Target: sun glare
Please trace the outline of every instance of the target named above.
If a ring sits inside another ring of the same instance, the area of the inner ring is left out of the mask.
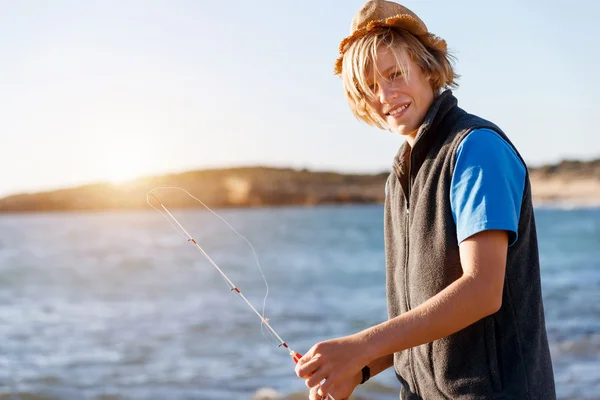
[[[105,153],[101,163],[102,169],[102,173],[104,180],[114,184],[122,184],[140,177],[146,175],[150,166],[148,154],[137,143],[122,143],[109,149]]]
[[[107,174],[107,179],[109,183],[116,184],[122,184],[140,177],[143,173],[141,171],[137,170],[130,165],[115,165],[115,169]]]

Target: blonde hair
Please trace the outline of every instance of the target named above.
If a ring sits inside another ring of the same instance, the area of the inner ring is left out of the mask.
[[[457,80],[459,76],[454,72],[452,64],[454,57],[449,54],[433,48],[425,46],[417,37],[406,31],[392,28],[375,29],[350,44],[343,57],[341,74],[346,97],[353,113],[356,117],[370,125],[389,130],[386,123],[370,105],[369,100],[375,99],[375,94],[368,84],[369,78],[379,73],[376,66],[377,51],[382,45],[392,50],[405,49],[408,55],[415,64],[419,66],[430,82],[435,95],[445,88],[453,88],[458,87]],[[397,65],[403,76],[407,76],[407,66],[398,56],[398,51],[392,51]]]

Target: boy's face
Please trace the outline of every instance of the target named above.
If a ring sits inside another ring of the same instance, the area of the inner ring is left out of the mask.
[[[426,114],[434,99],[434,94],[430,83],[419,66],[412,61],[405,49],[396,47],[391,49],[386,46],[382,46],[378,49],[376,63],[378,72],[374,77],[371,72],[367,80],[376,97],[368,102],[384,120],[390,129],[406,137],[411,145]],[[402,72],[397,63],[394,51],[400,62],[406,66],[407,76],[403,76]]]

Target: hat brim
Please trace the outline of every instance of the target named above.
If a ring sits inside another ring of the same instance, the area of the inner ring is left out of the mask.
[[[375,29],[390,27],[405,30],[418,37],[426,46],[434,48],[444,53],[447,53],[447,45],[445,41],[423,28],[421,23],[411,16],[406,14],[400,14],[384,19],[371,21],[363,28],[355,30],[352,34],[341,41],[339,48],[340,55],[335,63],[334,70],[335,75],[341,74],[343,57],[345,52],[351,43]]]

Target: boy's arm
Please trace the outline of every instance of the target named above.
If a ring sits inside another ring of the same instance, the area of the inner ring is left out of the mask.
[[[299,377],[311,377],[311,383],[326,380],[321,387],[321,391],[325,393],[338,382],[351,378],[367,364],[386,355],[394,353],[448,336],[497,311],[501,306],[508,245],[508,235],[506,231],[491,230],[478,233],[463,241],[459,246],[463,276],[436,295],[412,310],[392,319],[353,335],[319,343],[312,347],[299,362],[296,370]]]
[[[459,246],[463,276],[435,296],[411,311],[362,332],[361,334],[368,337],[367,343],[371,357],[403,350],[445,337],[462,329],[481,319],[498,311],[501,306],[508,245],[508,234],[504,231],[484,231],[465,240]]]

